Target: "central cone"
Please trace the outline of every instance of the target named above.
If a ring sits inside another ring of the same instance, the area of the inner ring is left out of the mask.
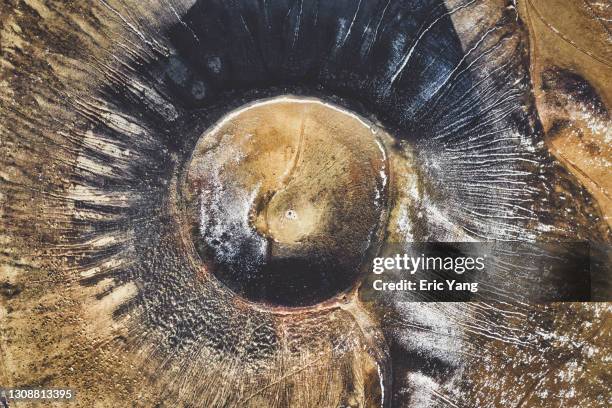
[[[327,299],[351,287],[361,274],[364,263],[379,240],[385,217],[388,171],[384,149],[370,123],[341,108],[315,99],[280,97],[251,104],[230,113],[202,135],[194,150],[183,182],[183,195],[186,199],[194,244],[202,260],[213,274],[235,292],[248,300],[288,306],[310,305]]]

